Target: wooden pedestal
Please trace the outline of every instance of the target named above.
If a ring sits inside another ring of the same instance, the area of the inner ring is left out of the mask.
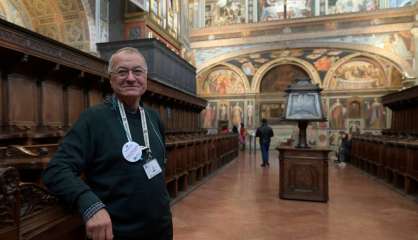
[[[285,199],[316,201],[327,202],[328,200],[328,154],[331,150],[330,149],[308,148],[280,147],[275,148],[279,151],[280,171],[280,181],[279,194],[280,198]]]

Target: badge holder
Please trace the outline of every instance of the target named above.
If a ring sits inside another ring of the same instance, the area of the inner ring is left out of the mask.
[[[147,150],[145,154],[146,154],[146,161],[144,165],[143,166],[144,169],[148,178],[148,179],[152,179],[155,176],[162,172],[162,170],[160,166],[155,158],[152,158],[152,156],[151,152]]]

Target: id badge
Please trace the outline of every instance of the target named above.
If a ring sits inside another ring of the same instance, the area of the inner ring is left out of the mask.
[[[149,179],[150,179],[162,172],[162,170],[158,163],[156,159],[154,159],[150,161],[143,165],[145,171],[148,178]]]

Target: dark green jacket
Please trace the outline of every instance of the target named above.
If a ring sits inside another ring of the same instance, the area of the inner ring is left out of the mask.
[[[81,213],[83,213],[92,206],[101,202],[105,205],[112,219],[114,235],[123,238],[129,236],[139,235],[159,225],[171,223],[171,215],[169,203],[169,196],[166,189],[164,172],[159,174],[150,180],[147,177],[143,168],[144,161],[139,161],[135,163],[131,163],[125,160],[121,151],[123,144],[128,142],[122,123],[117,105],[113,99],[102,104],[88,109],[80,115],[79,119],[68,133],[45,171],[43,177],[44,182],[50,191],[71,206],[78,206]],[[164,168],[165,148],[164,128],[157,113],[149,109],[145,108],[150,144],[153,156],[157,159],[161,167]],[[126,112],[133,140],[145,147],[139,110],[137,113]],[[80,179],[80,173],[85,173],[85,182]]]

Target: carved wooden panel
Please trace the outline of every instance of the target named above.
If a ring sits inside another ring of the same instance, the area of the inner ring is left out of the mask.
[[[71,126],[79,117],[80,113],[84,110],[85,106],[85,103],[83,91],[81,88],[73,87],[69,87],[68,90],[68,117],[69,125]]]
[[[89,100],[89,106],[92,106],[102,103],[103,101],[102,93],[100,91],[96,90],[90,90],[88,94]]]
[[[37,89],[36,82],[32,80],[29,76],[14,73],[9,75],[8,76],[8,83],[9,101],[8,105],[9,111],[9,124],[17,126],[36,126],[38,107]]]
[[[325,202],[328,201],[328,158],[327,156],[330,150],[324,149],[305,149],[286,147],[278,147],[277,149],[280,153],[280,183],[279,194],[280,198],[300,200],[321,201]]]
[[[58,82],[52,81],[44,81],[42,84],[43,101],[42,102],[42,111],[43,123],[47,126],[60,127],[64,125],[64,114],[63,93],[62,86]]]

